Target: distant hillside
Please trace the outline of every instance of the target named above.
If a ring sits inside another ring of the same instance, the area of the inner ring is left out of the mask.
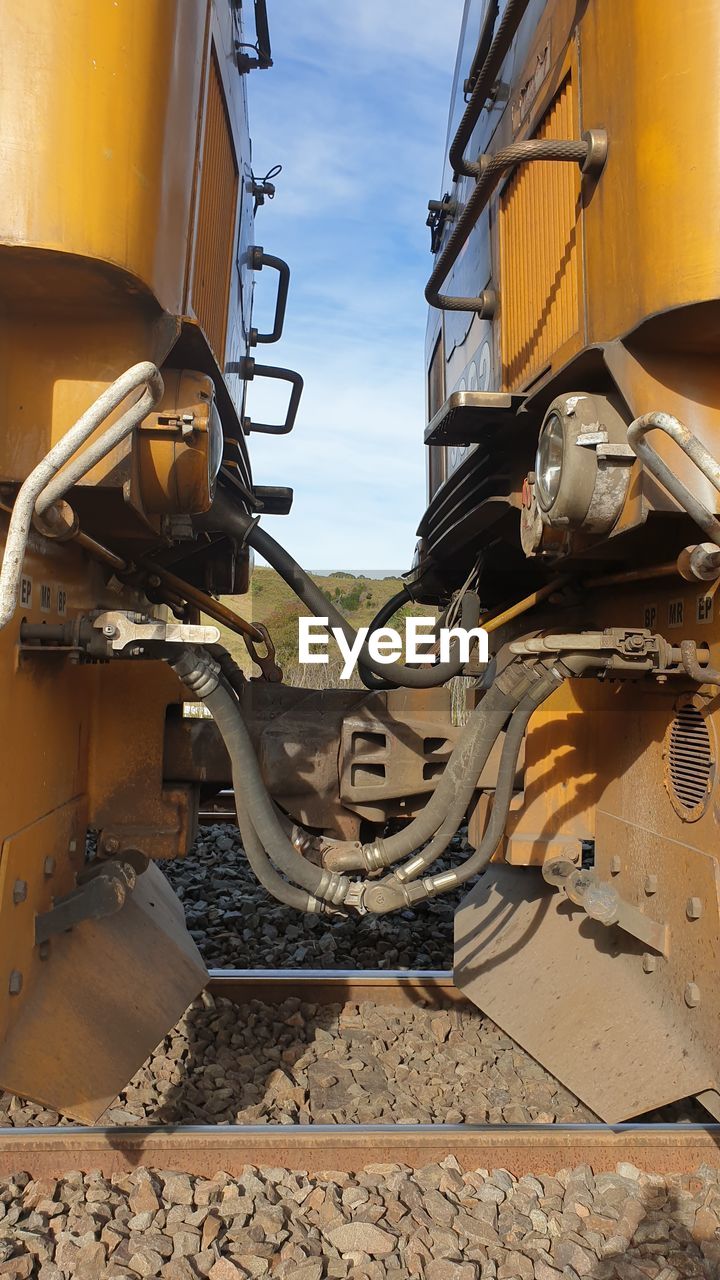
[[[286,682],[308,687],[325,687],[338,683],[341,662],[334,642],[329,642],[329,665],[298,666],[298,618],[308,612],[284,581],[270,568],[256,567],[252,575],[251,591],[247,597],[226,597],[223,602],[249,620],[263,623],[269,630],[276,648],[276,657],[285,674]],[[381,606],[403,586],[400,577],[377,578],[341,571],[314,578],[323,592],[355,628],[369,624]],[[251,666],[242,638],[222,627],[222,642],[249,675]],[[430,607],[411,603],[402,606],[391,623],[402,635],[404,618],[408,615],[429,616],[434,612]],[[357,676],[350,684],[361,685]]]

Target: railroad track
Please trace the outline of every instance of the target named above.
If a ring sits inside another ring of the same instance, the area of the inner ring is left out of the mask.
[[[59,1176],[68,1169],[99,1169],[106,1176],[144,1166],[209,1176],[221,1169],[234,1176],[247,1164],[318,1172],[330,1169],[356,1173],[370,1163],[401,1163],[415,1169],[453,1155],[463,1169],[504,1168],[517,1177],[534,1172],[554,1173],[560,1169],[588,1163],[595,1172],[614,1169],[619,1161],[628,1161],[642,1170],[662,1174],[691,1172],[703,1163],[717,1165],[720,1160],[720,1125],[589,1124],[512,1126],[427,1124],[333,1125],[256,1125],[18,1128],[0,1128],[0,1177],[20,1168],[35,1177]],[[445,1007],[464,1003],[448,972],[212,970],[208,990],[240,1004],[256,999],[272,1005],[293,996],[317,1004],[372,1002],[396,1006]]]

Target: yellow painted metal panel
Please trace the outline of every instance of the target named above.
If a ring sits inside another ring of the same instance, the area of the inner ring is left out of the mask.
[[[225,352],[229,289],[237,201],[238,173],[216,55],[213,49],[209,68],[204,138],[192,289],[192,307],[221,365]]]
[[[584,225],[588,287],[588,339],[594,343],[626,334],[647,317],[691,302],[720,297],[720,253],[716,234],[720,201],[720,167],[717,162],[718,139],[717,104],[720,93],[720,7],[715,0],[629,0],[621,6],[605,0],[591,0],[580,26],[584,126],[607,128],[609,147],[607,163],[585,212]],[[716,345],[715,336],[702,324],[691,341],[702,350]],[[688,340],[687,321],[682,322],[677,336],[684,346]]]
[[[561,163],[538,162],[523,165],[507,184],[500,201],[501,342],[504,385],[511,388],[522,386],[549,362],[552,356],[578,333],[580,325],[580,183],[578,166]],[[542,139],[577,137],[577,111],[572,78],[568,73],[533,136]]]
[[[168,312],[181,312],[186,268],[207,9],[205,0],[113,0],[0,0],[0,170],[0,244],[50,249],[102,260],[120,266],[150,289]]]

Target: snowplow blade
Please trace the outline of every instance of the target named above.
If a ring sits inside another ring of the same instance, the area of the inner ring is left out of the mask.
[[[182,906],[160,869],[152,864],[141,874],[120,911],[103,919],[85,921],[51,939],[45,959],[34,965],[20,991],[10,995],[7,1029],[0,1045],[0,1086],[87,1124],[97,1120],[205,985],[208,973],[198,950],[187,931]]]

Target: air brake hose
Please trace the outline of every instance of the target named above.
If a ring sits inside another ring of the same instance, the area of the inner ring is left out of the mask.
[[[259,840],[240,798],[240,793],[235,789],[237,819],[242,839],[243,848],[249,864],[257,880],[275,899],[288,906],[306,913],[320,913],[327,910],[325,904],[311,895],[305,890],[283,879],[272,865]]]
[[[231,760],[233,784],[236,795],[241,797],[240,809],[246,810],[251,824],[262,847],[276,867],[314,897],[339,905],[343,902],[351,882],[345,878],[316,866],[300,856],[283,831],[262,778],[253,745],[237,701],[219,684],[216,689],[205,696],[203,700],[211,713],[223,740]]]
[[[407,602],[411,601],[414,597],[406,584],[377,611],[368,628],[368,638],[378,630],[386,625],[398,610]],[[384,690],[397,687],[390,682],[377,676],[361,663],[358,668],[360,677],[365,687],[371,690]]]
[[[316,911],[320,908],[307,897],[338,905],[343,902],[352,882],[314,865],[300,856],[283,831],[262,778],[254,749],[237,700],[228,687],[221,681],[219,664],[203,651],[187,645],[171,664],[176,673],[195,696],[201,698],[210,711],[229,755],[237,807],[238,821],[247,852],[260,866],[264,857],[268,857],[279,869],[306,892],[302,899],[289,903],[287,894],[282,900],[305,911]],[[269,866],[262,864],[266,887],[270,888]],[[272,879],[274,893],[279,885]]]
[[[251,517],[221,492],[217,492],[211,512],[197,520],[200,527],[221,532],[241,543],[246,542],[274,568],[315,617],[328,617],[328,625],[341,629],[349,645],[353,645],[357,638],[355,630],[288,552]],[[383,680],[403,687],[428,688],[440,686],[459,673],[463,665],[457,644],[455,654],[445,663],[416,668],[399,663],[382,664],[374,661],[365,643],[358,654],[358,662]],[[474,593],[467,592],[463,599],[461,625],[466,630],[477,627],[479,619],[479,599]]]
[[[396,910],[454,890],[482,871],[487,866],[501,839],[505,826],[513,793],[518,756],[530,718],[540,704],[558,688],[565,676],[554,667],[547,671],[525,695],[513,714],[503,745],[491,815],[476,852],[457,868],[428,877],[418,883],[416,879],[443,850],[431,852],[434,841],[396,873],[367,888],[364,897],[364,904],[369,912],[382,913]],[[450,816],[448,812],[447,824],[449,829]]]
[[[470,802],[482,769],[499,734],[518,704],[539,679],[536,671],[514,660],[507,664],[480,702],[460,734],[433,794],[419,815],[400,831],[385,839],[379,838],[366,846],[346,848],[339,845],[324,858],[325,864],[337,872],[364,868],[372,872],[388,866],[413,853],[438,833],[441,826],[448,842],[457,829]],[[449,830],[451,809],[457,817],[453,829]]]

